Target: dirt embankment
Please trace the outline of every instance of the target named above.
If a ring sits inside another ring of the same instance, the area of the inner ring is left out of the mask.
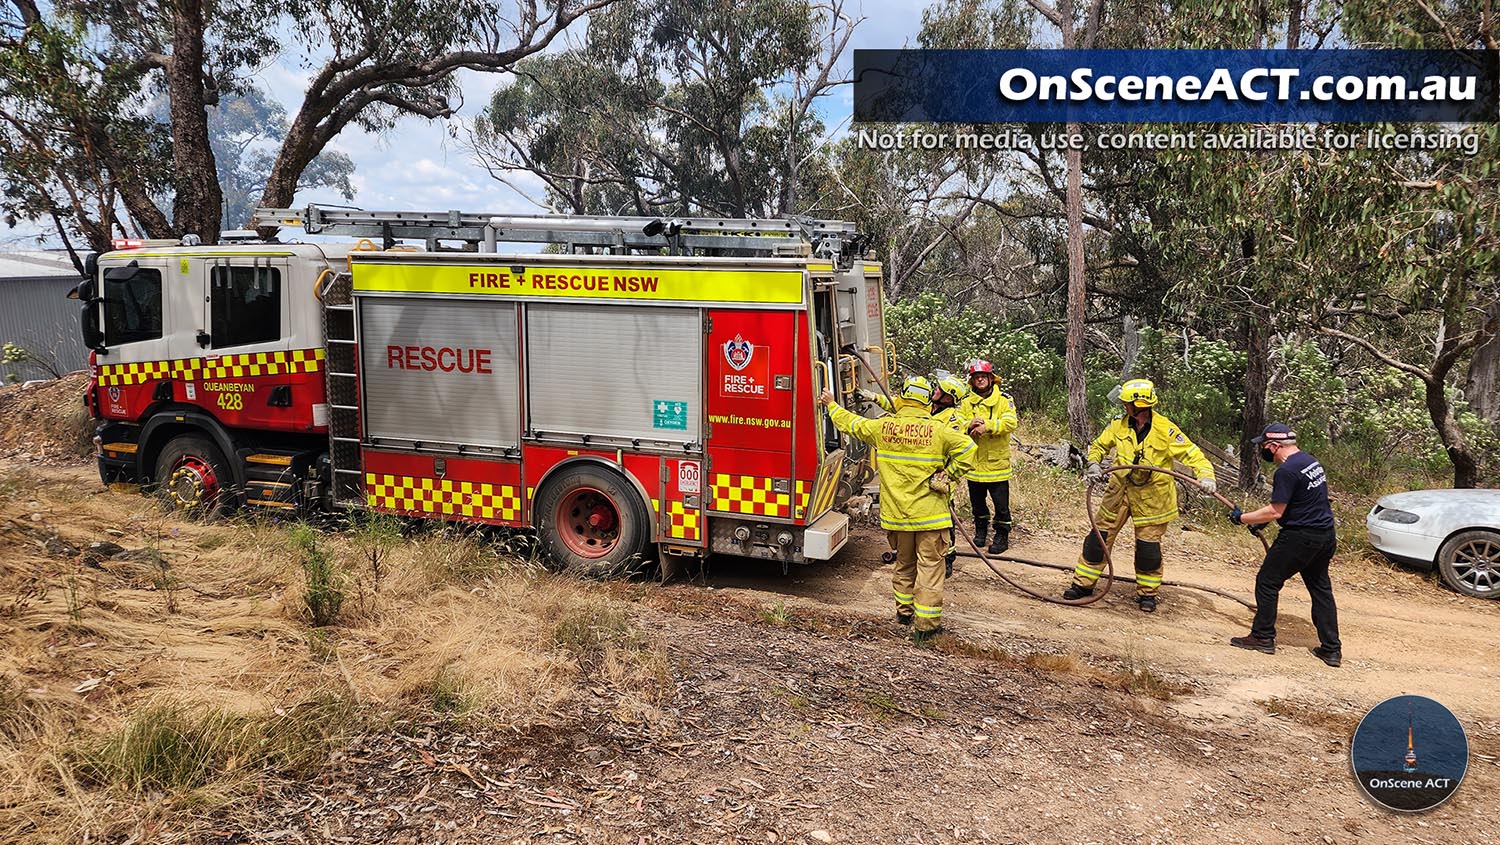
[[[57,379],[23,386],[13,385],[0,388],[0,457],[35,463],[58,465],[82,463],[93,454],[94,423],[81,402],[89,381],[88,373],[78,372]]]

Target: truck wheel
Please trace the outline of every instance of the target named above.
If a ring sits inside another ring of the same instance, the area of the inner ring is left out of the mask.
[[[541,488],[533,506],[537,531],[548,556],[557,569],[597,577],[632,573],[643,568],[649,539],[649,515],[637,492],[620,476],[603,468],[584,465],[564,471]]]
[[[1438,552],[1437,563],[1441,578],[1448,586],[1468,596],[1493,599],[1500,598],[1500,534],[1484,530],[1469,530],[1455,535],[1446,541]]]
[[[233,477],[227,462],[218,447],[203,437],[192,435],[181,435],[169,441],[158,456],[153,477],[158,490],[171,507],[203,517],[212,517],[223,513],[231,508],[233,499],[230,489],[233,485]]]

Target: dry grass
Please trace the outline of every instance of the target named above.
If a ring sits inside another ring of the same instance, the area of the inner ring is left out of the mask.
[[[182,836],[237,809],[263,778],[288,777],[316,769],[355,732],[379,729],[393,718],[486,720],[521,729],[570,721],[592,689],[608,688],[613,716],[636,721],[663,718],[657,707],[671,684],[664,652],[606,587],[548,575],[473,532],[429,530],[403,541],[389,523],[361,525],[335,534],[271,520],[240,518],[207,524],[180,521],[146,498],[97,490],[95,480],[0,470],[0,541],[9,551],[0,567],[0,843],[31,843]],[[307,552],[314,543],[342,597],[337,613],[311,628]],[[117,543],[130,554],[88,565],[80,551],[96,540]]]

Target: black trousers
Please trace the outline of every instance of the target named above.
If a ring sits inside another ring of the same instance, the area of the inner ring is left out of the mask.
[[[1338,633],[1337,612],[1329,575],[1329,565],[1336,548],[1336,536],[1333,530],[1282,528],[1275,539],[1257,574],[1255,590],[1257,607],[1250,635],[1263,639],[1274,640],[1280,590],[1292,576],[1300,574],[1310,596],[1312,605],[1312,620],[1323,648],[1334,651],[1342,650]]]
[[[1012,522],[1008,481],[984,482],[969,480],[968,485],[972,512],[977,525],[986,526],[991,522],[991,511],[987,497],[994,503],[994,523],[997,529],[1009,532]]]

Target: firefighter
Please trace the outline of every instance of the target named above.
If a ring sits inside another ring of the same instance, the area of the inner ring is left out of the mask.
[[[1072,601],[1092,594],[1095,582],[1103,575],[1101,563],[1127,518],[1133,522],[1135,535],[1135,577],[1140,610],[1155,613],[1163,567],[1161,544],[1168,524],[1178,516],[1177,493],[1173,477],[1144,469],[1111,474],[1093,522],[1104,539],[1091,530],[1085,538],[1072,583],[1062,596]],[[1153,410],[1159,400],[1152,381],[1136,378],[1121,385],[1119,399],[1125,412],[1110,423],[1088,449],[1086,479],[1093,483],[1106,476],[1100,462],[1113,450],[1117,463],[1155,466],[1170,470],[1177,460],[1191,468],[1204,492],[1212,493],[1217,485],[1212,466],[1199,448],[1168,418]]]
[[[991,511],[987,497],[994,504],[994,537],[987,550],[992,555],[1008,550],[1010,532],[1013,526],[1010,508],[1010,481],[1012,477],[1010,440],[1019,420],[1009,396],[999,389],[991,362],[975,359],[966,366],[969,391],[961,406],[961,413],[967,421],[966,430],[978,446],[974,469],[966,476],[975,523],[976,545],[985,546],[991,524]]]
[[[961,433],[965,432],[966,422],[960,407],[967,394],[967,387],[963,381],[949,374],[938,378],[934,389],[931,416],[953,430]],[[952,577],[953,567],[957,556],[956,527],[949,526],[949,547],[944,557],[945,577]],[[950,489],[949,498],[950,511],[953,503],[953,495]],[[958,479],[949,479],[950,485]]]
[[[941,630],[944,579],[943,556],[952,522],[949,507],[950,485],[946,489],[941,477],[962,478],[971,467],[976,444],[965,434],[952,430],[931,416],[932,389],[927,379],[919,376],[906,379],[893,414],[875,419],[862,418],[838,405],[832,392],[825,389],[821,397],[836,428],[875,447],[880,480],[880,520],[897,552],[893,584],[897,622],[913,625],[913,640],[923,643]]]

